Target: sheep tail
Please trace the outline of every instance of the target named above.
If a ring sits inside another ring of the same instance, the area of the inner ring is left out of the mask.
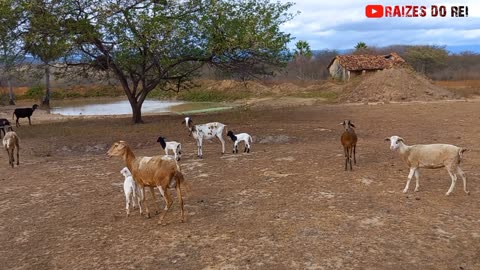
[[[191,188],[191,187],[190,183],[186,182],[184,178],[183,173],[179,171],[178,170],[175,174],[175,178],[177,182],[178,188],[184,187],[184,189],[186,192],[190,192]]]
[[[469,150],[466,148],[460,148],[459,153],[458,151],[459,155],[459,163],[463,160],[464,156],[464,155],[463,153]]]

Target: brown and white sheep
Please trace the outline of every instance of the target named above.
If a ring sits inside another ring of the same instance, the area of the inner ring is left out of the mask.
[[[355,126],[350,120],[345,120],[339,125],[343,125],[345,129],[341,136],[341,143],[344,149],[345,159],[345,170],[347,170],[347,164],[351,165],[350,166],[350,170],[352,170],[352,156],[353,154],[353,159],[355,166],[356,164],[356,152],[357,136],[354,130]]]
[[[17,165],[19,165],[19,138],[15,131],[8,131],[3,138],[3,146],[7,152],[9,159],[9,163],[12,167],[13,169],[15,160],[14,157],[14,151],[16,148],[17,152]]]
[[[131,172],[135,181],[142,189],[146,186],[151,187],[157,187],[164,198],[166,204],[164,209],[165,211],[160,215],[159,224],[163,224],[165,216],[173,203],[168,190],[170,188],[176,188],[178,198],[181,208],[181,221],[184,222],[184,205],[181,190],[181,188],[185,183],[184,177],[176,160],[167,156],[137,157],[136,158],[133,152],[125,141],[118,141],[113,144],[106,154],[110,157],[118,156],[123,159],[127,167]],[[150,216],[148,207],[145,203],[145,197],[142,193],[142,203],[144,207],[148,218]]]

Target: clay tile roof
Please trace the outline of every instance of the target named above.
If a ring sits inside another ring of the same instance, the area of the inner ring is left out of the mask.
[[[387,55],[340,55],[335,57],[331,62],[327,68],[333,63],[335,59],[338,59],[340,65],[347,69],[351,71],[362,70],[372,70],[387,69],[399,66],[403,66],[407,63],[397,54],[393,52]]]

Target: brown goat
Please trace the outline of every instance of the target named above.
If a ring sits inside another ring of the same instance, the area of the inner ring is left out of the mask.
[[[353,155],[353,159],[355,166],[356,164],[356,150],[357,136],[354,130],[355,126],[350,120],[345,120],[339,124],[344,126],[345,130],[341,136],[341,142],[343,146],[345,155],[345,170],[347,170],[347,164],[351,165],[350,166],[350,170],[352,170],[352,153]]]
[[[15,147],[17,150],[17,165],[19,165],[19,138],[17,134],[13,131],[8,131],[5,135],[2,142],[4,147],[7,152],[9,159],[9,163],[13,169],[15,160],[14,157],[14,153]]]
[[[118,141],[113,144],[106,154],[110,157],[115,156],[122,157],[132,174],[135,181],[142,189],[146,186],[151,187],[157,187],[164,198],[166,204],[163,212],[160,217],[159,224],[163,224],[165,216],[173,203],[169,193],[168,188],[176,188],[178,198],[181,208],[181,221],[184,222],[184,205],[181,190],[181,188],[185,183],[184,177],[176,160],[168,156],[136,157],[128,145],[125,141]],[[142,194],[142,203],[144,206],[148,218],[150,216],[148,208],[145,202],[146,197]]]

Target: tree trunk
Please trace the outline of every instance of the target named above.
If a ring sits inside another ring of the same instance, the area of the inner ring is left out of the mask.
[[[50,107],[50,68],[47,62],[45,69],[45,81],[46,91],[45,96],[42,102],[42,106],[45,107]]]
[[[132,103],[131,101],[130,103],[132,107],[132,119],[134,124],[144,123],[142,119],[141,112],[142,103],[136,102]]]
[[[11,105],[15,105],[15,101],[14,96],[13,87],[11,83],[10,78],[8,78],[7,81],[8,86],[9,90],[9,104]]]

